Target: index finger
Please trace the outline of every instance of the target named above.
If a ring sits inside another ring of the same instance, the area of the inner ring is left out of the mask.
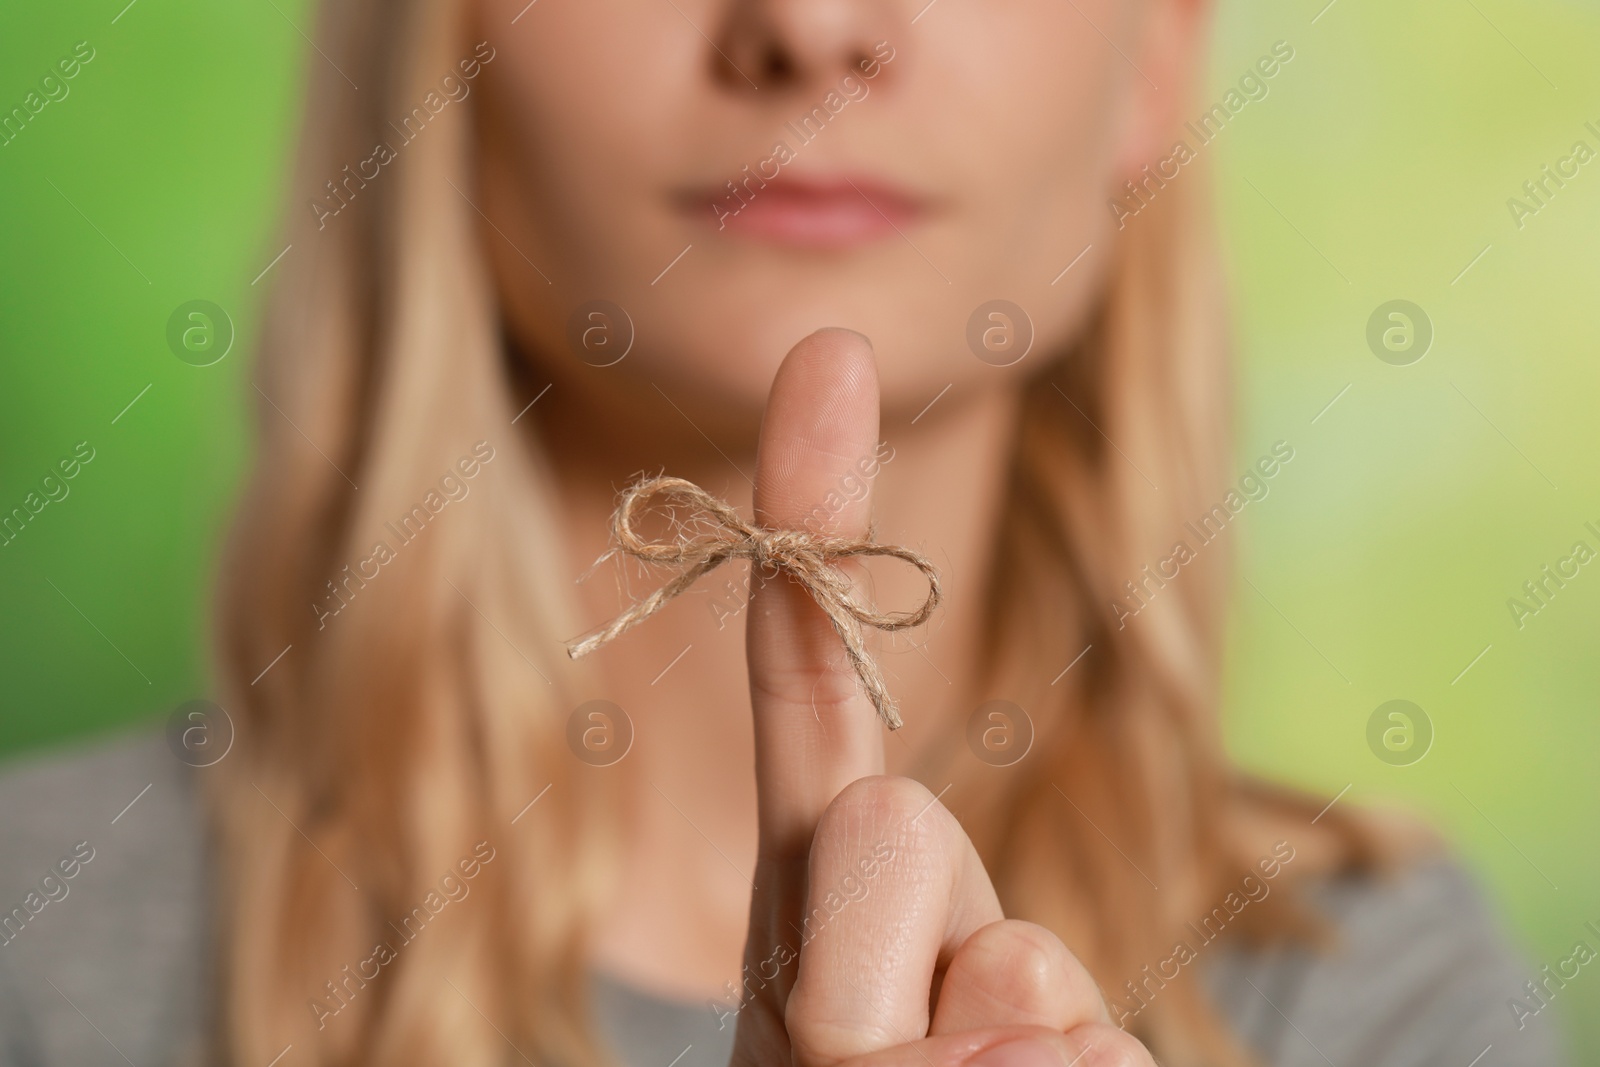
[[[747,657],[753,710],[761,858],[770,861],[804,860],[821,813],[845,786],[860,778],[884,772],[883,728],[874,707],[862,689],[831,622],[803,585],[786,573],[764,574],[753,564],[751,601],[747,625]],[[875,360],[868,339],[852,331],[826,328],[804,338],[786,356],[771,387],[759,438],[754,500],[756,523],[770,529],[794,529],[845,537],[867,534],[872,495],[870,486],[853,501],[840,492],[876,449],[879,425],[879,392]],[[837,564],[853,577],[861,577],[858,561]]]

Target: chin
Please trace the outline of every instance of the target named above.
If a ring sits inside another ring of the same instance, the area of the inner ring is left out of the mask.
[[[685,392],[717,399],[716,403],[762,411],[775,372],[787,352],[804,337],[823,327],[842,327],[860,332],[871,340],[878,365],[883,406],[887,409],[916,404],[913,413],[949,383],[969,380],[990,369],[980,364],[964,347],[965,311],[957,314],[947,293],[933,293],[945,307],[919,293],[887,294],[882,284],[829,293],[748,277],[727,279],[727,285],[695,285],[692,291],[649,296],[637,313],[641,347],[631,371],[669,391],[669,381]]]

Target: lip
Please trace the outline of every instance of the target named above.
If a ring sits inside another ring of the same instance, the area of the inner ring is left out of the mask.
[[[901,187],[874,177],[838,174],[831,176],[804,176],[782,175],[766,181],[752,175],[728,185],[699,187],[683,191],[675,198],[678,208],[690,218],[730,235],[793,248],[844,249],[883,240],[916,225],[931,212],[927,200]]]

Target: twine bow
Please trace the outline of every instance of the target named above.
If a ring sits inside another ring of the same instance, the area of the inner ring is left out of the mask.
[[[634,603],[598,632],[568,647],[569,656],[575,660],[605,645],[656,612],[702,576],[729,560],[743,558],[772,572],[785,571],[803,585],[825,613],[841,639],[850,662],[883,722],[893,731],[903,724],[877,665],[865,649],[863,625],[890,632],[917,626],[929,618],[942,597],[938,575],[928,559],[904,547],[873,543],[870,533],[866,538],[841,538],[795,530],[770,530],[745,521],[733,508],[686,479],[662,476],[638,480],[623,493],[611,521],[614,549],[645,562],[678,568],[680,572],[647,597]],[[832,562],[861,556],[891,556],[913,564],[928,578],[930,594],[915,611],[879,613],[857,599],[850,581]],[[634,529],[635,516],[657,496],[711,518],[710,531],[663,542],[646,541]]]

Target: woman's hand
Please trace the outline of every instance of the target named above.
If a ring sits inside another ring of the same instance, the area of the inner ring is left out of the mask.
[[[1144,1047],[1113,1024],[1089,973],[1052,933],[1034,924],[1005,919],[985,870],[960,825],[927,789],[910,779],[884,777],[883,727],[844,656],[841,640],[805,589],[787,577],[754,574],[748,626],[748,665],[755,724],[759,844],[733,1067],[833,1067],[1045,1067],[1152,1064]],[[842,500],[841,484],[878,445],[878,389],[875,363],[867,340],[849,331],[825,329],[799,342],[782,363],[771,390],[760,437],[755,494],[755,519],[767,527],[816,528],[813,512],[831,494]],[[854,537],[867,531],[871,492],[830,515],[828,532]]]

